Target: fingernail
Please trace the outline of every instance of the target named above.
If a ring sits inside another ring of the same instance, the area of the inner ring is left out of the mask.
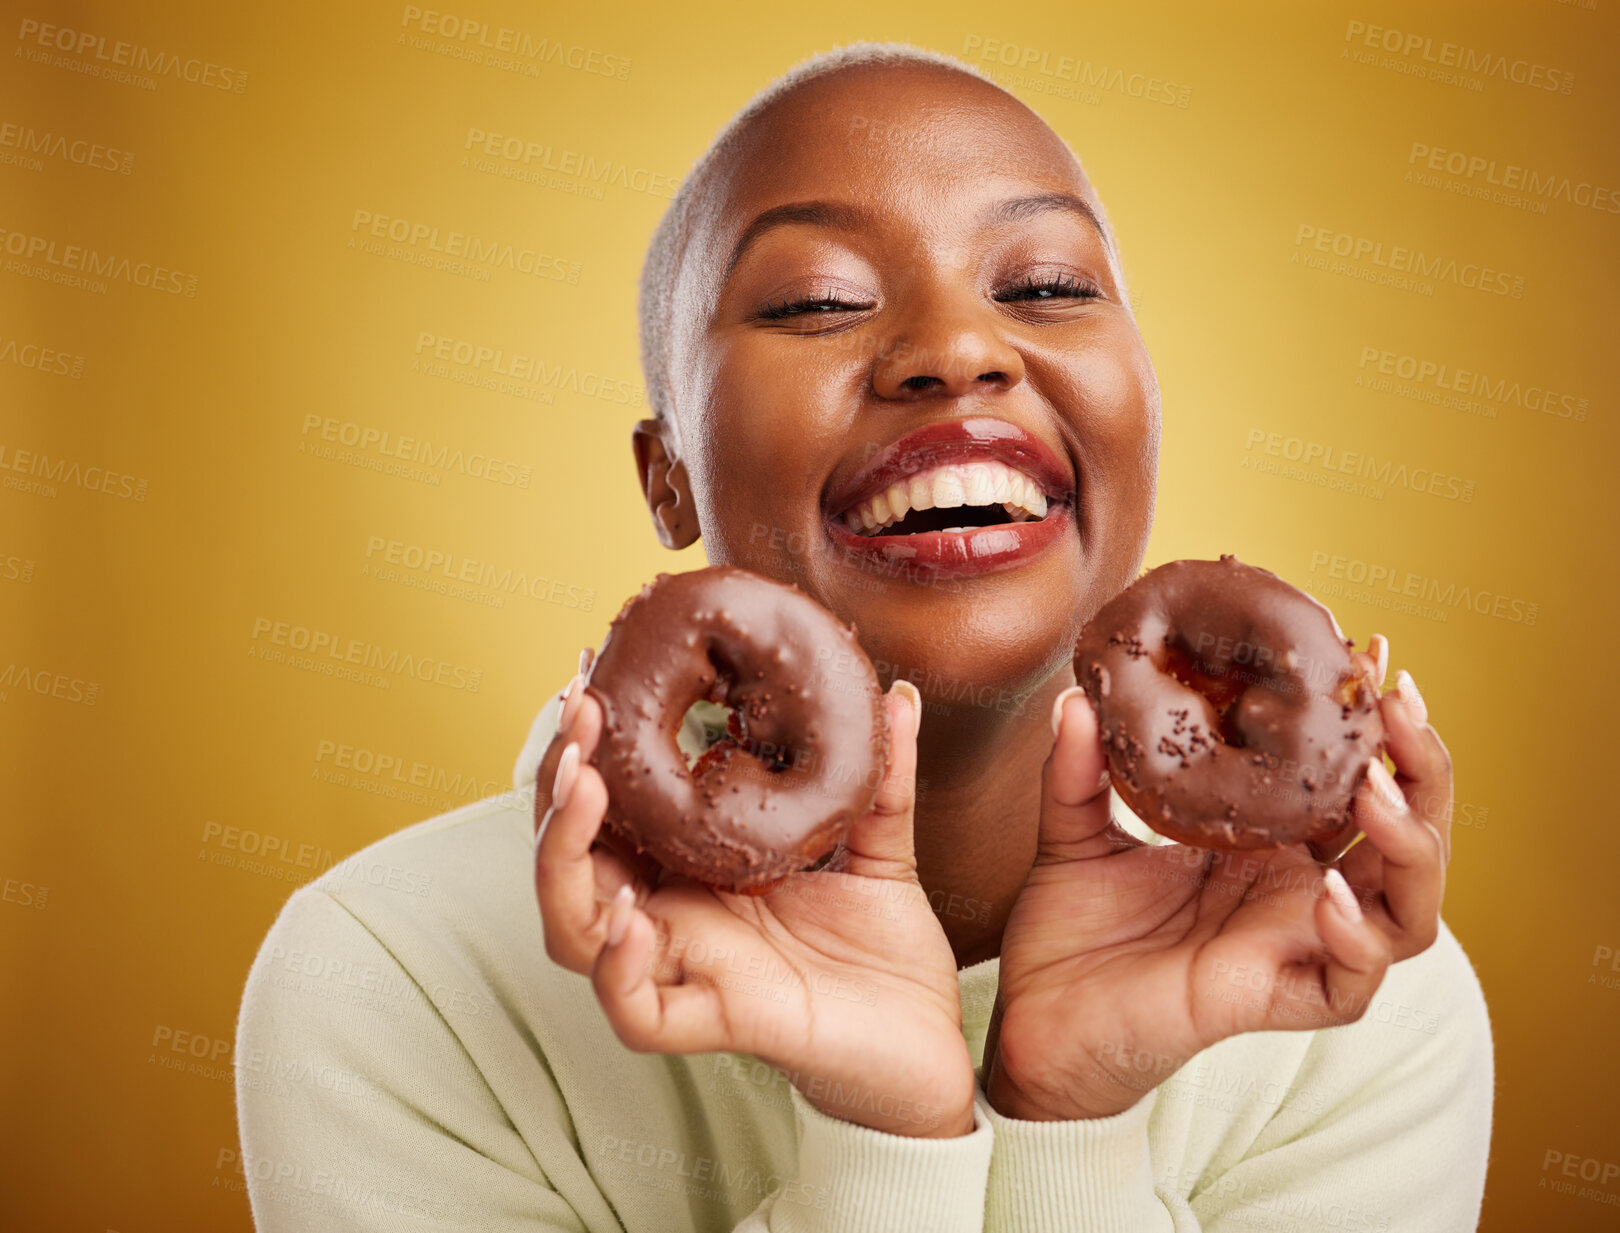
[[[616,946],[623,940],[631,920],[634,897],[634,890],[628,883],[620,887],[611,904],[607,926],[606,941],[608,946]]]
[[[1407,808],[1407,802],[1387,769],[1380,760],[1376,759],[1368,767],[1368,778],[1372,783],[1376,792],[1387,806],[1398,813],[1405,812]]]
[[[565,807],[574,787],[578,772],[579,750],[577,743],[570,742],[565,748],[560,758],[552,789],[551,798],[552,808],[558,810]]]
[[[1357,898],[1338,869],[1329,868],[1324,879],[1328,895],[1335,907],[1348,922],[1356,923],[1362,920],[1363,913]]]
[[[580,650],[578,662],[578,671],[581,676],[588,673],[594,660],[594,649],[588,646]]]
[[[1060,735],[1062,724],[1064,708],[1068,700],[1074,696],[1084,692],[1083,687],[1077,685],[1063,690],[1054,701],[1051,718],[1051,723],[1054,739]]]
[[[563,703],[559,718],[558,730],[562,732],[568,731],[573,718],[577,712],[583,692],[583,676],[576,674],[565,691]]]
[[[1410,708],[1419,724],[1426,724],[1428,714],[1426,704],[1410,673],[1403,668],[1397,672],[1396,679],[1397,693],[1402,702]]]
[[[916,729],[920,731],[920,726],[922,715],[922,702],[919,691],[910,681],[902,679],[896,679],[891,686],[891,692],[905,698],[911,705],[914,712],[914,722]]]
[[[1375,633],[1370,637],[1369,650],[1375,661],[1376,687],[1382,688],[1387,672],[1389,653],[1388,642],[1384,635]]]

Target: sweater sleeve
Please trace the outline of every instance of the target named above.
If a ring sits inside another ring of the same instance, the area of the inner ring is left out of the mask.
[[[620,1227],[606,1205],[583,1213],[567,1202],[517,1132],[450,1025],[383,944],[338,902],[318,889],[303,889],[291,898],[261,947],[248,979],[237,1029],[236,1078],[242,1168],[258,1233],[434,1229],[464,1231],[519,1227],[575,1233]],[[559,1095],[557,1139],[568,1141]]]
[[[982,1104],[976,1102],[974,1131],[956,1138],[934,1139],[894,1135],[831,1117],[812,1106],[795,1087],[790,1091],[798,1129],[798,1163],[801,1192],[812,1201],[794,1204],[773,1196],[737,1228],[736,1233],[866,1233],[978,1233],[985,1228],[984,1206],[992,1147],[992,1131]]]
[[[236,1079],[242,1174],[259,1233],[435,1229],[462,1231],[515,1228],[572,1233],[620,1233],[626,1227],[582,1156],[574,1123],[552,1076],[540,1065],[541,1118],[526,1116],[521,1134],[444,1014],[379,938],[337,900],[315,887],[294,893],[261,947],[248,979],[237,1030]],[[848,1233],[882,1228],[893,1233],[975,1233],[982,1228],[992,1131],[978,1110],[972,1133],[954,1139],[920,1139],[888,1134],[824,1115],[791,1088],[797,1129],[797,1176],[770,1195],[737,1228],[740,1233]]]
[[[1179,1144],[1158,1143],[1151,1134],[1157,1091],[1116,1116],[1089,1121],[1028,1122],[1004,1117],[984,1105],[995,1136],[984,1227],[997,1233],[1082,1233],[1124,1229],[1170,1233],[1236,1233],[1252,1229],[1377,1231],[1410,1227],[1446,1233],[1476,1228],[1483,1194],[1494,1089],[1491,1031],[1478,981],[1455,938],[1444,928],[1431,950],[1392,969],[1365,1016],[1355,1024],[1316,1032],[1274,1113],[1246,1146],[1194,1126]]]

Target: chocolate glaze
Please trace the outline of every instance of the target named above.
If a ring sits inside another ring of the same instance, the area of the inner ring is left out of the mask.
[[[1309,842],[1319,859],[1336,860],[1356,834],[1351,801],[1384,737],[1374,685],[1359,670],[1329,609],[1269,572],[1225,556],[1218,561],[1182,560],[1153,569],[1104,606],[1084,629],[1076,649],[1074,673],[1095,707],[1114,785],[1129,807],[1153,829],[1175,840],[1206,848],[1252,850]]]
[[[611,797],[604,824],[607,838],[651,856],[669,872],[732,890],[756,889],[812,864],[834,850],[852,822],[871,808],[887,765],[888,727],[877,675],[851,629],[803,592],[738,567],[718,566],[679,575],[661,574],[622,608],[590,670],[586,687],[602,706],[606,723],[593,760]],[[731,733],[690,768],[674,737],[688,708],[701,698],[734,708]]]

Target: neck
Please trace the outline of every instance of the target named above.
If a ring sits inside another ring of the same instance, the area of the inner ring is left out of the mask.
[[[1056,673],[1017,709],[925,703],[919,738],[915,841],[920,881],[954,951],[959,969],[998,956],[1007,917],[1034,861],[1039,822],[1042,768],[1053,744],[1049,713],[1058,692],[1074,683],[1071,670]]]

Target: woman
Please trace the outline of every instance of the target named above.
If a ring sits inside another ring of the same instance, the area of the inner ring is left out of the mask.
[[[1240,858],[1144,841],[1113,819],[1096,721],[1069,668],[1080,625],[1139,570],[1153,518],[1159,395],[1102,205],[1071,151],[1033,112],[962,64],[905,47],[864,45],[807,61],[744,108],[695,167],[656,233],[642,279],[643,363],[655,413],[633,435],[642,487],[661,541],[793,582],[849,621],[886,678],[893,750],[876,806],[851,832],[844,861],[754,898],[649,882],[595,844],[607,798],[590,760],[602,713],[576,680],[537,718],[515,776],[535,796],[475,805],[383,840],[289,900],[251,973],[237,1043],[245,1167],[260,1228],[407,1228],[412,1216],[455,1228],[828,1230],[1474,1228],[1483,1187],[1492,1094],[1490,1029],[1474,972],[1438,916],[1449,846],[1450,762],[1409,676],[1381,702],[1396,777],[1375,765],[1355,804],[1366,839],[1326,872],[1300,848]],[[989,462],[1031,473],[1050,500],[1021,517],[952,502],[953,468]],[[876,460],[921,480],[934,509],[865,506]]]

